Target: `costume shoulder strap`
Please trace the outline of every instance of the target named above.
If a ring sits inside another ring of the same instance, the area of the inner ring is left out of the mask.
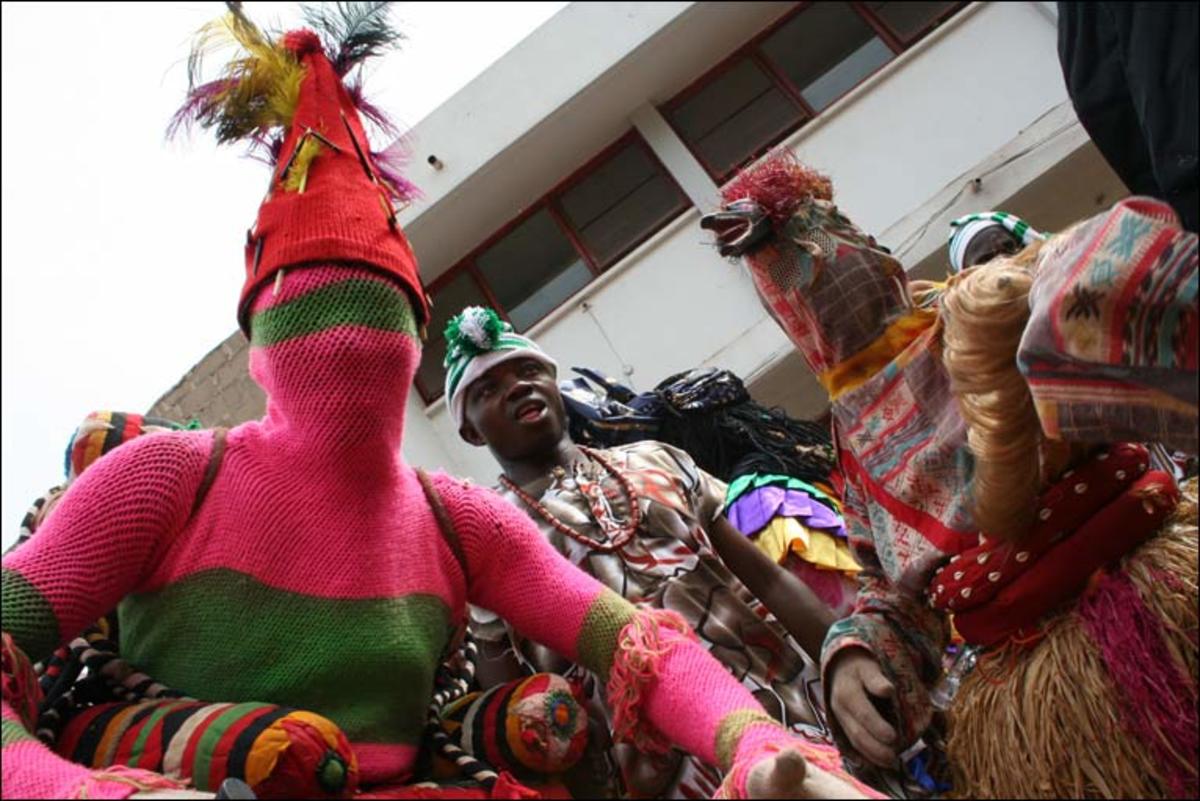
[[[434,514],[443,537],[458,563],[465,580],[469,583],[469,577],[468,566],[459,536],[454,524],[428,474],[420,468],[416,468],[416,473]]]
[[[197,491],[191,512],[190,517],[194,517],[201,507],[203,502],[216,478],[224,454],[228,429],[224,427],[218,427],[213,430],[213,445],[205,472]]]

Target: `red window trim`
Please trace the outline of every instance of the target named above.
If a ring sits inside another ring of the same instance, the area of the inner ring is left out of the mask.
[[[427,291],[431,296],[466,271],[490,305],[507,321],[511,322],[507,310],[500,303],[475,262],[478,256],[536,213],[545,209],[563,232],[574,250],[579,254],[592,273],[592,280],[530,324],[531,328],[553,313],[572,297],[668,225],[691,206],[689,198],[637,129],[633,128],[608,145],[497,230],[441,275],[428,284]],[[598,261],[566,219],[559,204],[559,198],[563,193],[584,180],[602,163],[631,143],[641,147],[677,194],[679,202],[644,233],[604,262]],[[427,389],[416,376],[414,384],[426,405],[434,404],[444,393],[444,387]],[[429,331],[428,336],[441,336],[441,332]]]
[[[800,91],[760,50],[759,46],[785,24],[812,5],[812,1],[799,3],[766,28],[754,36],[679,92],[660,107],[660,112],[680,140],[718,185],[723,185],[741,168],[759,158],[780,142],[796,132],[818,115],[802,98]],[[758,147],[740,163],[723,172],[717,170],[705,160],[676,127],[671,118],[671,112],[748,56],[763,71],[782,94],[804,110],[805,114],[797,124]],[[862,2],[851,1],[847,3],[897,56],[910,48],[967,5],[967,2],[958,2],[943,12],[919,31],[906,39],[892,29]],[[878,69],[869,73],[842,94],[848,94],[889,64],[890,60]]]
[[[850,3],[870,22],[880,30],[885,31],[899,46],[897,53],[909,48],[937,28],[948,19],[966,6],[969,2],[959,2],[955,3],[906,39],[902,34],[892,28],[863,2],[854,1]]]

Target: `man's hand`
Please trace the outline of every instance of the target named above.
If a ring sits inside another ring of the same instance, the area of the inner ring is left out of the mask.
[[[833,713],[851,743],[860,754],[874,764],[884,768],[894,768],[897,761],[897,733],[893,725],[880,714],[869,696],[890,701],[895,696],[895,688],[885,676],[875,658],[865,650],[855,647],[837,656],[830,667],[831,703]]]

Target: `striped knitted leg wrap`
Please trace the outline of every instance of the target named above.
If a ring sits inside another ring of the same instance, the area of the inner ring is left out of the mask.
[[[443,663],[439,669],[435,685],[441,688],[435,693],[428,712],[426,732],[433,744],[434,751],[454,764],[461,774],[479,783],[489,794],[498,779],[498,773],[485,763],[468,753],[452,740],[442,727],[441,722],[446,705],[465,696],[468,692],[475,676],[478,646],[468,631],[465,635],[460,653],[463,657],[461,671],[457,674],[452,671],[449,660]]]

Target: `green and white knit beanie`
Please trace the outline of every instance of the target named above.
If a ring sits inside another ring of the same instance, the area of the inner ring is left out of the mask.
[[[539,360],[557,372],[557,363],[528,338],[515,333],[511,325],[500,318],[493,309],[471,305],[450,320],[444,332],[447,348],[444,364],[446,369],[445,394],[452,419],[460,429],[464,421],[464,397],[469,386],[493,366],[517,357],[526,356]]]
[[[965,215],[950,223],[949,256],[952,271],[956,273],[964,269],[963,261],[966,250],[972,239],[987,228],[998,226],[1007,230],[1024,246],[1046,237],[1019,217],[1002,211],[990,211]]]

